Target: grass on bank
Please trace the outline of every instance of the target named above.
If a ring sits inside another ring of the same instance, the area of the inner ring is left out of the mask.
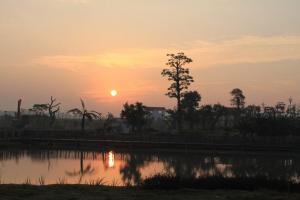
[[[84,182],[80,181],[76,184],[68,182],[68,180],[64,177],[58,178],[55,184],[48,184],[43,176],[39,177],[36,181],[32,181],[28,176],[23,183],[19,185],[28,186],[62,185],[60,186],[75,185],[89,186],[96,187],[94,186],[103,187],[115,187],[134,188],[138,188],[148,190],[176,190],[188,188],[190,189],[207,190],[233,190],[256,191],[263,189],[266,190],[271,190],[281,192],[296,193],[300,193],[300,183],[293,180],[287,181],[289,180],[274,178],[270,178],[265,176],[245,177],[225,177],[221,175],[210,176],[192,177],[183,177],[167,174],[157,174],[150,177],[147,177],[135,186],[130,184],[126,185],[122,184],[115,180],[112,181],[112,183],[107,183],[104,178],[101,178],[85,181]],[[16,185],[18,184],[14,184],[6,183],[4,180],[0,179],[0,185]]]
[[[78,200],[91,200],[95,199],[102,200],[121,199],[125,200],[129,199],[158,200],[178,200],[182,199],[187,200],[191,199],[210,200],[283,200],[287,199],[296,200],[300,200],[300,184],[298,183],[275,179],[269,179],[265,177],[241,178],[234,178],[217,176],[193,178],[181,178],[177,176],[165,175],[155,175],[155,176],[147,178],[138,186],[117,187],[117,185],[112,184],[106,187],[103,179],[87,182],[81,185],[75,185],[67,184],[67,180],[63,178],[59,179],[55,185],[45,185],[46,181],[43,177],[39,178],[36,185],[28,178],[21,185],[6,184],[2,182],[0,186],[0,200],[15,200],[28,199],[33,200],[50,199],[61,200],[59,199]]]
[[[195,189],[216,190],[233,190],[256,191],[262,189],[277,191],[282,192],[295,192],[300,193],[300,183],[298,182],[274,178],[269,178],[265,176],[247,177],[235,177],[213,176],[191,177],[189,178],[176,176],[165,174],[157,174],[142,181],[141,185],[140,183],[141,188],[148,189],[156,189],[173,190],[185,188]]]
[[[129,199],[144,200],[196,200],[196,199],[203,200],[273,200],[283,200],[287,199],[292,200],[300,200],[300,194],[298,193],[291,194],[283,193],[267,190],[261,190],[253,192],[234,190],[199,190],[187,189],[173,190],[148,190],[135,187],[116,187],[81,185],[52,185],[44,186],[22,185],[0,185],[0,200],[42,200],[46,199],[65,200],[105,200],[120,199],[125,200]]]

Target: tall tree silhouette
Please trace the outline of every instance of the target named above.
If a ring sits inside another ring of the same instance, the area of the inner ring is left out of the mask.
[[[82,117],[81,124],[81,128],[83,132],[85,129],[85,122],[86,118],[89,120],[97,119],[100,118],[101,115],[102,114],[95,111],[88,111],[86,108],[84,101],[81,99],[80,98],[81,102],[82,108],[81,110],[77,108],[72,109],[68,111],[68,113],[72,113],[76,115],[80,115]]]
[[[213,109],[212,105],[205,105],[201,107],[199,111],[200,113],[202,123],[202,127],[203,129],[207,129],[207,123],[211,121],[212,121],[213,113]]]
[[[126,119],[127,123],[131,128],[132,132],[133,131],[141,130],[143,127],[147,122],[147,118],[149,114],[149,112],[147,111],[145,106],[140,102],[136,102],[135,104],[130,104],[126,103],[123,105],[123,109],[121,112],[121,118]]]
[[[225,114],[226,110],[225,106],[222,105],[218,103],[219,104],[214,104],[212,108],[213,116],[212,120],[211,121],[210,126],[211,130],[215,129],[215,127],[220,118]]]
[[[176,98],[177,100],[177,126],[178,130],[181,130],[182,112],[182,108],[181,101],[183,97],[184,90],[188,89],[188,88],[193,81],[193,77],[189,75],[189,69],[183,67],[192,62],[192,59],[188,57],[183,53],[177,53],[176,55],[174,54],[166,54],[169,58],[167,63],[166,64],[170,68],[162,70],[161,74],[163,77],[167,77],[168,80],[172,82],[166,94],[168,96],[171,98]]]
[[[244,108],[245,104],[245,97],[242,90],[238,88],[234,88],[236,89],[233,89],[230,93],[232,97],[231,102],[231,104],[237,108],[237,110],[239,110],[243,108]]]
[[[189,121],[190,125],[190,129],[192,129],[194,128],[194,124],[198,121],[199,117],[199,113],[197,109],[199,108],[199,103],[201,100],[201,95],[196,91],[190,91],[185,93],[181,103],[182,103],[182,108],[184,112],[184,116],[187,121]]]

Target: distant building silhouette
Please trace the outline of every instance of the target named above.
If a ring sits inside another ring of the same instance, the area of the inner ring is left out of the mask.
[[[166,114],[167,109],[164,107],[150,107],[146,106],[146,109],[149,113],[150,111],[150,114],[153,120],[159,120],[163,119]]]
[[[14,111],[0,111],[0,116],[10,116],[14,117],[16,114],[16,112]]]

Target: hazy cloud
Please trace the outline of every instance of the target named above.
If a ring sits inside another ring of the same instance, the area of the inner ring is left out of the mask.
[[[184,47],[179,49],[175,47],[169,48],[145,49],[127,49],[105,52],[100,54],[77,56],[68,56],[64,55],[46,56],[34,60],[34,63],[47,66],[64,68],[70,70],[76,70],[91,66],[98,67],[127,67],[131,68],[152,67],[163,67],[166,60],[166,54],[180,51],[184,51],[189,56],[193,58],[195,62],[192,64],[196,67],[207,67],[226,64],[249,63],[253,63],[274,62],[284,60],[295,60],[300,59],[300,36],[278,36],[270,37],[248,36],[244,36],[239,38],[217,41],[199,41],[182,45]]]
[[[57,0],[55,1],[66,3],[70,3],[81,4],[85,4],[91,2],[91,0]]]

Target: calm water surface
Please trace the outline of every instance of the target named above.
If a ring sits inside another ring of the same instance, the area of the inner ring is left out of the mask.
[[[0,177],[1,183],[23,183],[29,180],[33,184],[39,184],[39,180],[42,176],[46,184],[54,184],[62,181],[68,183],[89,183],[101,179],[108,185],[120,185],[137,184],[146,177],[159,173],[168,173],[191,177],[216,175],[231,176],[245,176],[249,177],[253,176],[262,175],[273,178],[291,178],[295,180],[300,180],[300,156],[289,154],[273,154],[233,153],[190,152],[170,152],[140,151],[124,151],[120,152],[112,150],[105,151],[96,151],[92,152],[76,151],[59,151],[55,150],[41,151],[31,151],[27,150],[17,151],[0,151]]]

